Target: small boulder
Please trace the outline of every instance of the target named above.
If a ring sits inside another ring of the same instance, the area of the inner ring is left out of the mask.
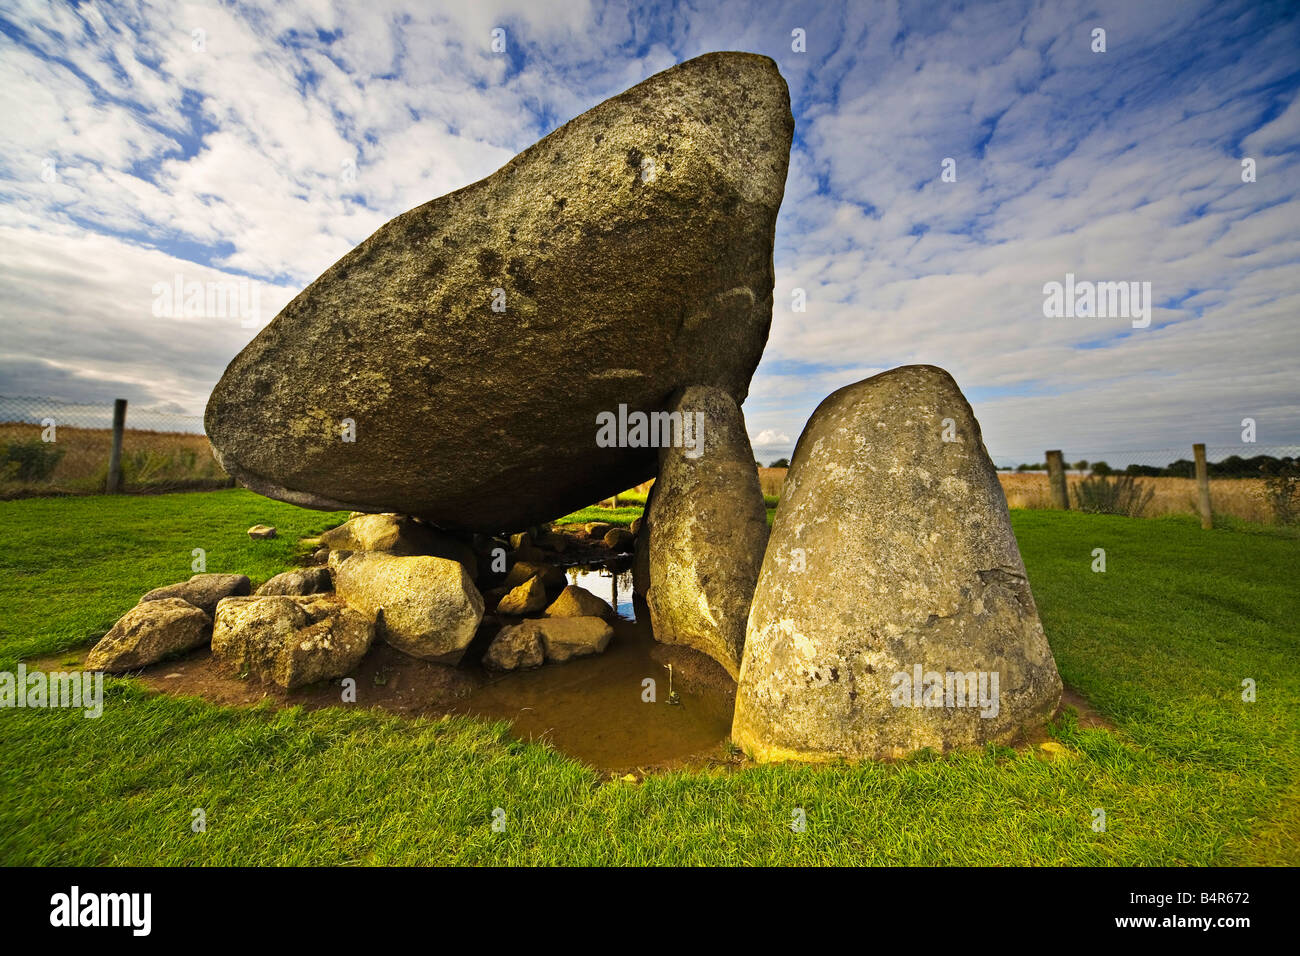
[[[376,630],[369,617],[332,599],[315,596],[267,595],[224,599],[219,603],[213,630],[212,649],[214,657],[240,672],[288,689],[347,674],[358,665],[373,642]]]
[[[536,576],[540,576],[545,586],[552,590],[559,590],[566,586],[568,580],[564,571],[555,566],[538,562],[520,561],[513,566],[503,583],[505,587],[514,588]]]
[[[530,544],[518,548],[512,551],[509,556],[509,563],[525,562],[532,564],[542,564],[546,563],[548,555],[540,548]]]
[[[363,514],[352,518],[342,525],[327,531],[320,536],[321,543],[330,549],[357,552],[378,552],[401,556],[435,556],[457,561],[463,564],[471,577],[477,577],[477,558],[470,544],[405,515],[391,514]]]
[[[608,620],[614,617],[615,613],[611,605],[586,589],[576,585],[570,585],[565,588],[551,605],[545,609],[545,617],[598,617]]]
[[[589,522],[584,527],[584,531],[589,538],[600,540],[613,526],[606,522]]]
[[[248,536],[253,539],[271,539],[277,537],[277,529],[273,526],[258,524],[249,528],[247,532]]]
[[[547,661],[564,662],[576,657],[588,656],[604,652],[614,633],[609,623],[599,617],[581,617],[545,618],[535,621],[540,631]]]
[[[627,551],[634,546],[635,536],[625,528],[612,528],[602,538],[603,543],[611,549],[622,552]]]
[[[322,567],[287,571],[273,577],[258,588],[256,592],[257,596],[285,595],[296,596],[317,594],[331,591],[333,587],[331,574],[328,568]]]
[[[545,658],[545,650],[538,629],[512,626],[503,628],[492,641],[482,660],[483,665],[488,669],[500,671],[511,671],[521,669],[532,669],[542,665]]]
[[[518,616],[522,616],[536,612],[545,607],[547,597],[545,587],[540,576],[534,576],[524,583],[512,589],[500,599],[495,609],[496,613]]]
[[[531,547],[533,543],[533,537],[530,532],[526,531],[514,534],[509,537],[511,548],[517,550],[523,548]]]
[[[613,635],[613,628],[600,617],[564,617],[531,619],[503,629],[493,641],[504,641],[504,646],[528,646],[533,637],[540,641],[546,661],[563,662],[578,657],[593,655],[604,651]]]
[[[179,598],[200,609],[210,616],[214,614],[218,602],[225,597],[249,595],[251,587],[250,579],[246,575],[238,574],[202,573],[193,575],[188,581],[156,588],[141,596],[140,603],[172,598]]]
[[[336,592],[341,600],[375,619],[378,636],[397,649],[412,656],[439,663],[457,664],[471,641],[484,613],[484,601],[463,566],[457,561],[431,556],[397,556],[373,552],[357,552],[337,564],[334,575]]]
[[[180,598],[164,597],[140,603],[125,614],[95,646],[88,656],[85,665],[85,670],[118,673],[140,668],[207,643],[211,634],[212,620],[203,610]]]
[[[550,530],[546,530],[537,538],[537,544],[541,547],[559,553],[565,553],[570,545],[570,538],[567,534]]]

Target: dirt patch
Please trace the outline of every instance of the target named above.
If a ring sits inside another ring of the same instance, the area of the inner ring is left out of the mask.
[[[1061,704],[1058,714],[1067,707],[1073,707],[1077,713],[1078,725],[1081,729],[1100,729],[1110,731],[1115,730],[1115,725],[1092,708],[1091,704],[1078,692],[1065,685],[1063,692]]]
[[[351,677],[356,681],[356,703],[344,703],[342,679],[289,691],[240,676],[216,660],[207,647],[149,667],[133,674],[152,690],[180,696],[194,696],[222,706],[250,706],[267,701],[275,706],[330,707],[370,707],[410,717],[457,715],[510,722],[519,739],[544,741],[592,768],[620,775],[735,762],[727,747],[735,697],[735,683],[720,665],[690,648],[662,645],[653,640],[643,608],[636,621],[629,573],[575,568],[569,576],[609,601],[624,615],[613,623],[615,633],[605,653],[533,670],[500,674],[484,670],[478,663],[497,629],[508,621],[489,614],[458,667],[420,661],[377,641]],[[66,670],[74,658],[81,667],[88,652],[58,654],[29,663],[41,670]],[[670,699],[668,663],[675,697]]]

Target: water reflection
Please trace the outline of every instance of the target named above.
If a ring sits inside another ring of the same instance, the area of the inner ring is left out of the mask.
[[[607,564],[574,566],[566,569],[570,582],[587,590],[610,603],[620,618],[630,621],[636,621],[636,613],[634,609],[631,561]]]

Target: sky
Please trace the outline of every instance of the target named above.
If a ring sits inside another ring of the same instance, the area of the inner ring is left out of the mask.
[[[492,2],[64,3],[0,1],[0,396],[34,395],[198,414],[228,362],[295,294],[386,221],[408,209],[489,175],[549,131],[662,69],[712,50],[743,50],[772,56],[790,87],[796,132],[777,231],[772,334],[743,409],[757,458],[789,457],[809,414],[833,390],[895,366],[926,362],[949,370],[972,403],[995,462],[1041,461],[1048,447],[1074,452],[1241,444],[1243,418],[1254,419],[1258,446],[1300,445],[1300,6],[1290,3],[1228,2],[744,3]],[[1154,302],[1147,325],[1129,315],[1045,315],[1045,288],[1070,274],[1079,282],[1139,282]],[[187,315],[165,301],[176,283],[230,283],[245,296],[242,316]]]

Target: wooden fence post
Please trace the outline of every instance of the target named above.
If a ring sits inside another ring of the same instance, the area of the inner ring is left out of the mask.
[[[127,405],[127,399],[116,399],[114,404],[113,421],[113,435],[105,491],[110,494],[119,493],[121,486],[121,454]]]
[[[1194,444],[1195,473],[1198,491],[1199,507],[1201,518],[1201,525],[1203,529],[1213,529],[1213,522],[1205,444]]]
[[[1048,450],[1046,455],[1052,503],[1056,509],[1069,510],[1069,497],[1062,450]]]

